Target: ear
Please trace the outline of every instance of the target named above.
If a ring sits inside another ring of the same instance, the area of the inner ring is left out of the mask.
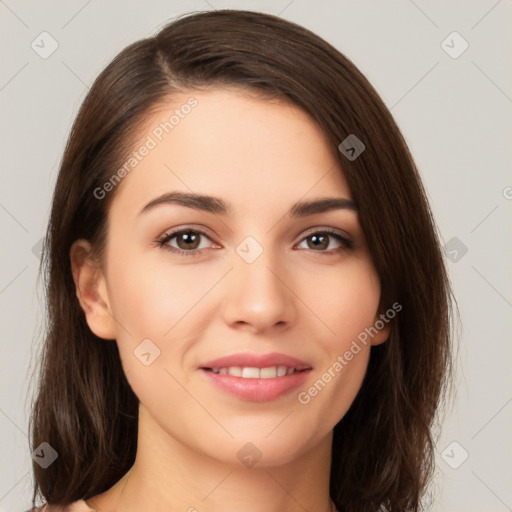
[[[374,322],[373,328],[378,331],[371,339],[371,345],[374,346],[379,345],[387,341],[390,335],[391,331],[391,324],[392,320],[387,317],[385,313],[380,313],[376,315]]]
[[[97,336],[104,339],[112,340],[116,338],[115,322],[112,313],[108,295],[105,277],[101,268],[91,256],[92,252],[90,243],[82,239],[74,242],[70,250],[70,257],[73,277],[79,302],[85,314],[87,323],[92,332]]]

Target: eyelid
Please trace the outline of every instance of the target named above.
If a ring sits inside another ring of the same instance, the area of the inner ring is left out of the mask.
[[[315,226],[308,229],[301,234],[301,241],[308,236],[312,234],[319,233],[337,234],[348,241],[352,241],[351,236],[345,231],[341,229],[327,226]]]
[[[196,224],[187,225],[181,226],[174,228],[170,228],[164,231],[161,235],[157,237],[157,241],[161,240],[167,237],[172,237],[188,231],[199,233],[207,238],[212,241],[216,236],[214,232],[210,229],[202,225]]]

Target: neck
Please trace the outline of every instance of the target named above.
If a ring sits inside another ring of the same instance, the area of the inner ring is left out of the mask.
[[[328,512],[332,511],[329,493],[332,433],[312,449],[284,464],[277,466],[268,466],[258,463],[251,467],[245,467],[234,460],[232,465],[218,461],[183,444],[163,430],[141,405],[139,416],[139,428],[136,460],[129,472],[113,487],[104,493],[88,500],[88,504],[98,512],[112,512],[120,510],[124,512],[171,510],[180,510],[190,512],[223,512],[239,510],[246,512],[297,512],[306,510],[310,512]]]

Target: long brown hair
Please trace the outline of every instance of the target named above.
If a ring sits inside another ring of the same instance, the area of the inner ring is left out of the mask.
[[[394,320],[389,340],[372,348],[368,369],[361,389],[352,406],[334,429],[330,486],[331,497],[340,511],[359,512],[381,508],[391,511],[416,511],[435,467],[433,429],[449,380],[451,364],[450,308],[451,294],[436,229],[420,178],[402,134],[378,94],[352,62],[324,40],[304,28],[271,15],[239,10],[222,10],[181,16],[152,37],[136,42],[121,52],[96,79],[76,118],[62,160],[43,249],[42,271],[46,280],[47,327],[38,388],[30,424],[32,450],[46,440],[58,453],[58,459],[45,470],[34,461],[35,486],[33,500],[42,496],[50,504],[65,504],[106,491],[129,470],[136,455],[138,401],[123,373],[116,344],[97,338],[89,329],[76,295],[68,252],[75,239],[89,239],[100,256],[105,243],[107,212],[116,190],[100,200],[94,194],[125,161],[136,130],[156,106],[174,92],[206,86],[227,85],[246,88],[294,103],[314,119],[337,155],[358,208],[360,221],[381,283],[383,308],[398,302],[403,308]],[[337,148],[352,133],[367,146],[357,159],[347,159]]]

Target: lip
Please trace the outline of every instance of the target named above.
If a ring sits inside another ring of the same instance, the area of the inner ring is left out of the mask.
[[[263,368],[280,365],[295,368],[299,370],[311,369],[312,367],[309,363],[287,355],[279,353],[258,354],[252,353],[238,353],[206,362],[200,365],[199,369],[211,368],[216,369],[235,366],[244,367]]]
[[[312,371],[312,366],[306,362],[281,353],[256,354],[252,353],[239,353],[209,361],[200,365],[198,369],[207,381],[223,391],[235,396],[240,399],[249,401],[260,402],[271,401],[283,396],[302,385]],[[285,376],[272,378],[257,378],[257,379],[238,377],[227,374],[217,374],[208,370],[236,366],[241,367],[264,368],[274,366],[285,366],[294,368],[300,371]]]
[[[271,401],[283,396],[302,385],[309,375],[312,369],[306,369],[299,372],[281,377],[271,378],[248,378],[238,377],[226,374],[217,374],[200,367],[200,373],[211,383],[220,389],[233,395],[240,399],[249,401],[260,402]]]

